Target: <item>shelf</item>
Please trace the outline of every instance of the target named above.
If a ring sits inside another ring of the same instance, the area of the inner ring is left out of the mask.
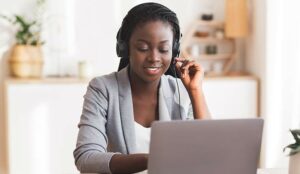
[[[230,71],[233,63],[236,58],[235,47],[235,40],[230,38],[223,37],[219,39],[215,37],[217,29],[224,30],[224,22],[220,21],[211,21],[195,20],[192,24],[190,28],[187,32],[182,42],[181,47],[181,54],[183,57],[190,58],[201,63],[205,63],[206,68],[205,71],[208,72],[213,71],[211,67],[216,62],[222,64],[221,74],[224,74]],[[205,54],[210,46],[208,45],[212,45],[216,46],[218,51],[208,51],[211,52],[218,52],[215,54]],[[203,31],[199,29],[203,27],[207,28],[204,32],[208,33],[198,33]],[[194,48],[194,44],[196,47]]]
[[[197,61],[198,60],[218,60],[227,59],[231,58],[232,54],[228,53],[223,53],[225,54],[211,54],[213,55],[206,54],[202,54],[196,57],[190,57],[193,59]]]
[[[242,72],[236,71],[237,72],[231,71],[230,71],[226,73],[221,73],[207,72],[204,77],[205,80],[236,80],[240,79],[247,80],[254,80],[258,81],[258,78],[256,76],[249,74],[251,73],[246,72]]]
[[[54,84],[77,84],[75,83],[81,84],[79,83],[87,84],[91,79],[86,78],[70,77],[51,77],[33,78],[18,78],[10,77],[5,80],[6,85],[7,84],[24,84],[37,83]]]
[[[212,37],[202,37],[204,38],[198,37],[193,37],[191,40],[191,42],[195,42],[206,43],[213,43],[228,42],[232,42],[232,39],[227,38],[221,39],[216,38]]]
[[[195,24],[198,26],[206,26],[216,28],[224,28],[224,23],[219,21],[210,21],[196,20]]]

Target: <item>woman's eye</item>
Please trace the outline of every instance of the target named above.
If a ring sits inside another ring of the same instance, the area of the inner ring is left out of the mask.
[[[170,51],[167,49],[163,49],[159,51],[162,53],[168,53]]]
[[[138,51],[144,52],[148,50],[148,48],[138,48]]]

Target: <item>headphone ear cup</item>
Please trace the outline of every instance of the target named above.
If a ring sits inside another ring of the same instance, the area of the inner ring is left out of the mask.
[[[172,58],[177,57],[179,56],[180,52],[180,43],[177,41],[175,41],[173,47],[172,54]]]
[[[119,42],[117,42],[116,47],[116,52],[118,57],[121,57],[120,49]]]
[[[118,41],[117,44],[116,50],[118,57],[124,58],[128,57],[128,48],[127,44],[123,41]]]

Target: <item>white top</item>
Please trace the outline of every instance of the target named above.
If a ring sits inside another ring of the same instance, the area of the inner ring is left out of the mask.
[[[135,127],[136,141],[136,153],[149,153],[150,138],[151,128],[147,128],[141,125],[135,121],[134,123]],[[147,170],[143,171],[135,174],[147,174]]]
[[[151,129],[150,127],[148,128],[145,127],[136,122],[134,122],[135,126],[136,142],[136,153],[149,153],[150,137]]]
[[[134,122],[135,127],[136,143],[136,153],[149,153],[150,140],[151,128],[152,127],[147,128],[143,126],[135,121]],[[159,105],[160,114],[159,112],[159,120],[162,121],[169,121],[172,119],[167,115],[169,115],[168,112],[167,107],[164,102]],[[162,101],[161,97],[163,96],[159,95],[160,99],[160,101]]]
[[[136,142],[136,153],[149,153],[151,127],[147,128],[134,121],[135,128]],[[159,116],[159,120],[162,121],[169,121],[172,119],[167,115],[169,115],[166,104],[165,103],[161,103],[160,105],[159,103],[159,112],[160,110]],[[138,173],[135,174],[146,174],[149,172],[146,170]],[[160,100],[158,101],[163,101],[162,98],[164,96],[160,95],[159,96]],[[160,93],[162,93],[161,91]]]

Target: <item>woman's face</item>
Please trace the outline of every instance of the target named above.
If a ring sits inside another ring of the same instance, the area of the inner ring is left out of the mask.
[[[167,70],[171,62],[172,57],[172,53],[173,33],[171,25],[165,22],[159,21],[152,21],[144,23],[137,26],[133,32],[129,41],[129,45],[130,73],[131,80],[149,83],[154,82],[159,82],[160,78]]]

